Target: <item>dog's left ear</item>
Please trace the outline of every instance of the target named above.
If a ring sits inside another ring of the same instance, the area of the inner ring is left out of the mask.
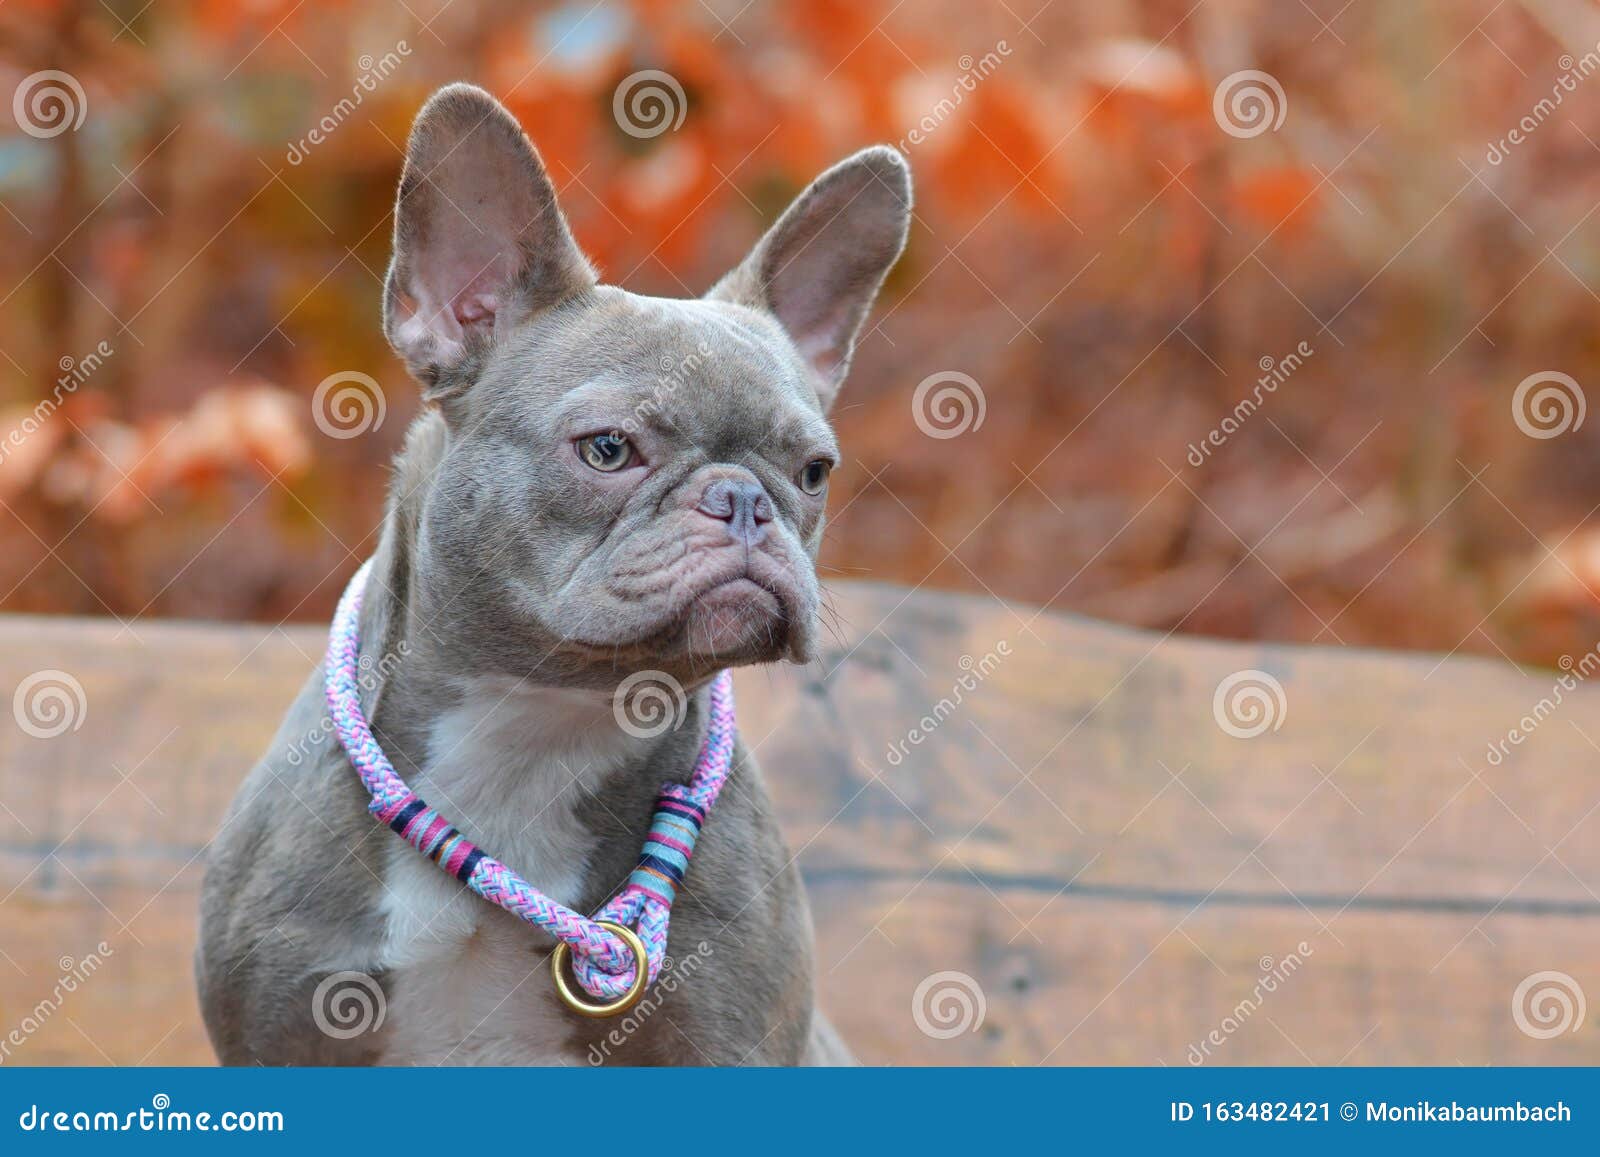
[[[912,200],[909,168],[898,152],[884,145],[861,151],[820,175],[790,206],[739,266],[722,279],[706,296],[766,310],[776,317],[813,371],[813,381],[824,412],[830,407],[847,373],[856,338],[887,273],[901,254],[908,234]]]
[[[521,321],[595,285],[594,273],[572,237],[541,159],[512,115],[486,92],[468,84],[452,84],[436,92],[419,112],[410,137],[395,210],[393,258],[385,285],[384,328],[390,343],[434,399],[464,390],[476,378],[488,349]]]

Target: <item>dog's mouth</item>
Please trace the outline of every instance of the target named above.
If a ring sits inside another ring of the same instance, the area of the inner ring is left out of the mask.
[[[629,638],[615,640],[573,639],[584,650],[616,659],[662,663],[686,662],[696,667],[716,667],[777,660],[787,657],[804,659],[808,605],[801,583],[781,563],[762,553],[753,553],[732,565],[708,570],[693,583],[682,586],[677,596],[651,617],[651,625]]]
[[[754,657],[780,654],[788,648],[789,617],[782,600],[777,594],[749,577],[740,577],[716,585],[691,601],[683,615],[684,644],[689,653],[723,661],[744,657],[754,650]]]

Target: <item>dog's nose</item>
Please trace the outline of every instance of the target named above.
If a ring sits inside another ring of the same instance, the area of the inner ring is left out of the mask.
[[[757,481],[722,478],[709,483],[701,497],[696,509],[704,514],[727,523],[731,537],[750,543],[758,542],[765,533],[765,524],[772,520],[773,512],[770,500],[764,489]]]

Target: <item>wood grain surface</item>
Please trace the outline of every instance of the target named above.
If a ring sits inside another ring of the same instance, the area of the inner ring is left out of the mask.
[[[843,583],[832,592],[839,625],[828,654],[813,666],[739,673],[740,728],[763,765],[807,879],[817,925],[820,998],[865,1062],[931,1064],[1600,1063],[1600,686],[1477,660],[1203,641],[1134,631],[980,599]],[[64,724],[28,716],[25,695],[0,726],[0,1030],[32,1025],[0,1058],[7,1063],[211,1063],[189,976],[197,892],[207,845],[229,798],[323,648],[320,629],[0,618],[0,691],[67,686],[69,721],[60,735],[37,737]],[[1240,688],[1265,687],[1264,716],[1230,715],[1216,693],[1241,671]],[[94,976],[57,997],[58,982],[93,954],[103,957]],[[1547,1036],[1541,1014],[1563,1019],[1562,994],[1573,1012],[1568,1030]]]

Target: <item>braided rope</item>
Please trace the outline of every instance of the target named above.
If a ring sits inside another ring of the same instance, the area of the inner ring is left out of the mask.
[[[624,887],[591,919],[553,900],[472,843],[404,783],[374,737],[359,700],[359,612],[372,561],[366,561],[349,583],[333,619],[325,665],[325,694],[329,713],[343,748],[371,798],[368,807],[375,817],[476,893],[571,946],[574,974],[584,989],[598,998],[613,999],[627,993],[635,977],[634,957],[621,939],[597,923],[598,919],[635,927],[646,948],[648,981],[657,979],[665,954],[671,906],[685,874],[699,832],[729,773],[736,729],[730,672],[720,672],[711,684],[708,730],[689,784],[664,784],[640,860]]]

